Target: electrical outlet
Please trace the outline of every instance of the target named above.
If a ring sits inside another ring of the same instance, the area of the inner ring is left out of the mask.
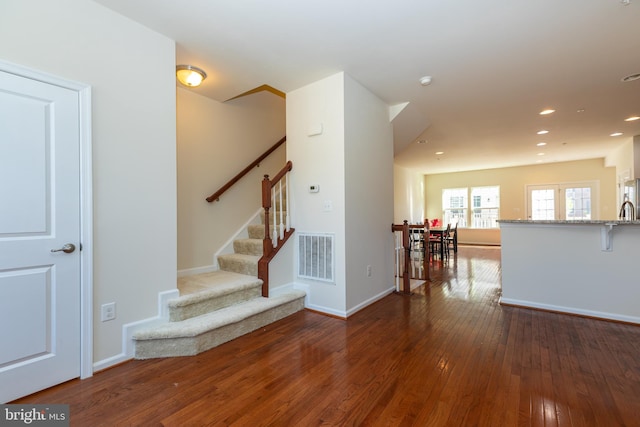
[[[113,302],[111,303],[107,303],[102,305],[101,308],[101,321],[103,322],[115,319],[116,317],[116,304],[117,303]]]
[[[367,265],[366,269],[366,273],[367,277],[371,277],[372,275],[372,267],[371,265]]]

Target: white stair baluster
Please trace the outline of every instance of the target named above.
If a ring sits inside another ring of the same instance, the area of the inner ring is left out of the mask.
[[[277,215],[275,211],[274,211],[273,218],[273,226],[272,239],[272,243],[274,248],[278,246],[278,238],[277,219]],[[276,206],[275,201],[276,200],[275,195],[275,191],[273,187],[271,191],[272,201],[272,208],[275,210]]]
[[[290,172],[285,175],[286,182],[285,180],[285,185],[286,207],[285,226],[287,233],[290,229],[290,225],[289,204],[289,180]]]
[[[278,184],[279,190],[278,189],[279,197],[279,207],[280,225],[279,229],[280,233],[280,240],[284,239],[284,223],[283,218],[284,214],[283,209],[282,179],[281,179]]]

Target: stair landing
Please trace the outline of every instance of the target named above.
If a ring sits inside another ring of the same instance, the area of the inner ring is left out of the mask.
[[[179,297],[169,301],[169,321],[159,325],[138,331],[134,334],[135,348],[135,358],[141,359],[195,355],[281,319],[303,309],[305,293],[301,291],[294,291],[275,297],[266,298],[261,296],[262,281],[256,277],[227,271],[218,271],[198,275],[180,278],[178,282]]]

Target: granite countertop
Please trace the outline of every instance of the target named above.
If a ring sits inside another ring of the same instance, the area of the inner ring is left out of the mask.
[[[521,220],[503,219],[498,221],[498,223],[517,224],[547,224],[570,225],[640,225],[640,220],[629,221],[621,220]]]

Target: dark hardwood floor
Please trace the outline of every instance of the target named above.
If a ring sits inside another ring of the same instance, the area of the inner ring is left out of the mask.
[[[305,311],[194,357],[127,362],[82,381],[75,380],[22,399],[13,403],[70,403],[71,426],[318,426],[640,426],[640,327],[552,313],[500,306],[500,248],[462,247],[446,266],[434,265],[431,282],[417,289],[413,296],[390,295],[344,321]]]

